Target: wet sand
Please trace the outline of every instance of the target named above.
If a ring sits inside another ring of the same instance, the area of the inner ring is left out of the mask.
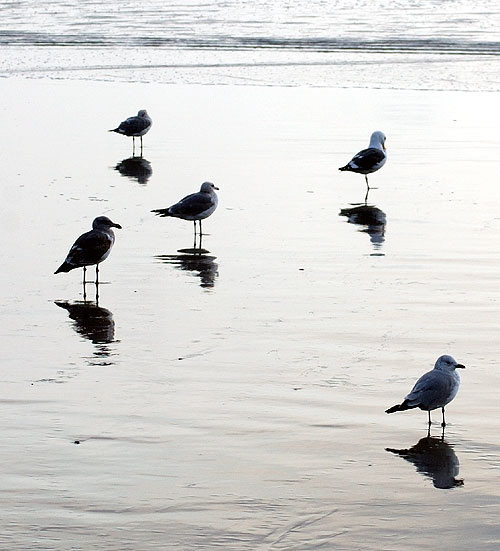
[[[3,360],[2,547],[9,549],[347,549],[418,549],[436,544],[452,550],[498,549],[498,401],[497,336],[500,324],[498,183],[499,118],[496,94],[370,90],[148,85],[1,79],[2,120],[10,123],[0,153],[3,171]],[[425,412],[413,411],[387,416],[383,411],[407,394],[415,380],[446,352],[467,366],[457,398],[448,406],[444,444],[437,422],[428,441]],[[98,307],[92,284],[87,287],[88,304],[82,304],[81,271],[52,275],[73,242],[102,213],[123,225],[109,259],[102,264]],[[370,231],[339,213],[363,204],[365,189],[363,176],[337,172],[367,141],[375,128],[387,133],[388,163],[371,178],[368,205],[378,209]],[[203,254],[190,255],[193,223],[152,216],[150,209],[167,207],[207,180],[220,187],[218,211],[204,222]],[[145,107],[155,122],[144,140],[144,162],[130,161],[132,140],[105,131]]]

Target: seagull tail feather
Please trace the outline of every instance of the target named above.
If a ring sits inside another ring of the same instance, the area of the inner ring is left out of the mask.
[[[75,268],[76,267],[66,262],[65,262],[53,273],[56,274],[62,272],[68,272]]]
[[[151,210],[151,212],[156,214],[156,215],[165,217],[168,216],[172,216],[170,212],[169,213],[169,208],[164,208],[166,209],[157,209]]]
[[[404,411],[416,406],[409,406],[408,404],[408,400],[406,400],[402,402],[404,403],[394,405],[385,411],[385,412],[389,414],[392,413],[399,411]]]
[[[350,165],[348,164],[342,167],[339,167],[338,171],[350,171],[351,169]]]

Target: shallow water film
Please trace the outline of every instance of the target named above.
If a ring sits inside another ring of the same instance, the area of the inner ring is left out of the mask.
[[[500,545],[497,336],[500,328],[498,179],[500,142],[496,58],[468,43],[494,41],[483,4],[412,2],[414,18],[468,51],[464,53],[401,49],[395,53],[363,45],[364,50],[247,46],[256,37],[332,40],[318,1],[299,19],[299,2],[283,3],[266,19],[266,3],[256,3],[252,18],[230,2],[222,5],[176,4],[168,28],[183,44],[148,45],[126,35],[139,13],[151,23],[147,36],[164,41],[167,34],[152,14],[134,2],[118,2],[120,11],[89,3],[53,3],[53,18],[28,1],[23,6],[35,10],[32,20],[15,4],[4,5],[2,43],[1,116],[8,125],[0,150],[2,165],[2,371],[2,549],[36,550],[99,549],[364,550],[435,549],[496,551]],[[428,431],[427,412],[418,409],[386,415],[385,410],[402,399],[442,353],[464,364],[458,396],[445,408],[447,425],[443,430],[439,408]],[[93,266],[87,268],[85,288],[81,269],[53,275],[76,239],[102,214],[120,225],[111,254],[100,266],[98,287]],[[193,222],[152,214],[199,190],[205,180],[218,186],[219,207],[202,224],[203,236],[193,236]],[[369,177],[369,192],[363,175],[337,171],[367,144],[374,129],[387,135],[387,163]],[[154,124],[133,151],[132,139],[107,131],[146,108]],[[369,26],[365,2],[343,2],[337,39],[356,41],[353,12]],[[384,43],[404,33],[405,14],[380,2],[388,17],[373,13]],[[185,44],[201,34],[205,40],[238,35],[246,46],[207,48]],[[76,44],[84,36],[96,36],[97,44]],[[45,28],[39,43],[30,34]],[[184,36],[186,28],[206,30]]]

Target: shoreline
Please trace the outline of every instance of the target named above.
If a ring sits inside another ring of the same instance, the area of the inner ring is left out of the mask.
[[[449,54],[419,54],[348,52],[326,55],[322,53],[297,53],[290,59],[290,52],[233,52],[163,51],[131,52],[127,60],[123,59],[123,53],[110,49],[39,47],[18,47],[6,46],[0,53],[0,78],[15,78],[133,83],[165,84],[305,87],[349,89],[353,88],[422,91],[500,92],[497,56]],[[20,69],[18,61],[14,67],[11,59],[21,59],[25,66]],[[482,79],[478,83],[477,74],[482,74]]]

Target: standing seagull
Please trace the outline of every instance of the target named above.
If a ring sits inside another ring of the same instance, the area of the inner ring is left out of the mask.
[[[418,407],[423,410],[428,411],[428,424],[431,425],[431,416],[430,411],[439,408],[442,410],[442,427],[446,426],[445,417],[445,406],[454,399],[458,391],[460,384],[460,378],[456,369],[459,368],[465,369],[464,365],[458,364],[454,358],[448,355],[443,355],[438,358],[435,364],[434,369],[426,373],[418,379],[412,390],[405,398],[403,402],[392,407],[386,410],[386,413],[391,413],[399,411],[403,411]]]
[[[150,129],[152,125],[152,120],[149,116],[146,110],[140,110],[136,116],[130,117],[121,123],[117,128],[110,130],[110,132],[116,132],[123,135],[128,136],[133,138],[133,156],[135,152],[135,137],[140,137],[141,147],[141,157],[142,155],[143,147],[142,136],[146,134]]]
[[[121,229],[120,225],[113,222],[106,216],[100,216],[94,219],[92,226],[93,229],[83,234],[75,241],[62,265],[56,270],[55,274],[62,272],[68,272],[76,268],[83,267],[83,283],[85,286],[86,266],[96,265],[96,284],[98,283],[99,271],[98,265],[108,257],[115,240],[114,234],[111,228],[113,227]]]
[[[201,224],[201,220],[206,218],[214,212],[218,204],[218,198],[215,190],[220,189],[210,182],[204,182],[201,187],[199,192],[188,195],[175,204],[165,209],[157,209],[150,211],[158,215],[165,217],[170,216],[194,221],[194,232],[196,236],[196,221],[199,220],[199,235],[202,236]]]
[[[380,131],[376,131],[372,133],[370,140],[369,147],[359,152],[344,166],[339,168],[340,171],[351,171],[357,173],[364,174],[367,187],[367,192],[370,188],[368,182],[367,174],[373,173],[381,168],[386,163],[386,149],[385,145],[386,137],[384,133]]]

